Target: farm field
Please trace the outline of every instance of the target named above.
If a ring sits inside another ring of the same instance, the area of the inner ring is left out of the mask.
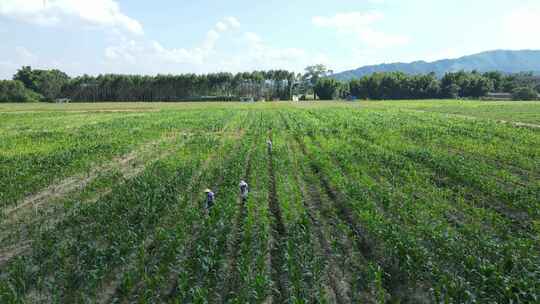
[[[474,101],[466,100],[462,101],[452,100],[407,100],[401,101],[394,100],[390,101],[374,101],[342,102],[303,102],[299,104],[291,104],[283,103],[289,106],[301,108],[305,105],[320,107],[342,107],[351,108],[360,107],[364,109],[389,110],[404,110],[424,112],[442,113],[452,115],[485,119],[540,125],[540,102],[534,101],[509,102],[503,101]],[[188,103],[145,103],[139,102],[105,103],[54,104],[41,103],[25,104],[0,104],[0,113],[46,112],[53,111],[82,112],[92,111],[97,112],[148,112],[153,111],[196,108],[204,107],[215,108],[230,107],[232,103],[237,108],[247,108],[245,103],[218,102],[201,104],[196,102]],[[252,108],[253,105],[246,105]]]
[[[449,100],[435,100],[431,101],[390,101],[368,102],[366,106],[373,108],[395,108],[438,113],[444,113],[452,115],[459,115],[487,119],[491,119],[501,121],[509,121],[540,125],[540,119],[539,115],[540,103],[536,101],[522,101],[518,102],[498,101],[475,101],[465,100],[461,101]]]
[[[301,104],[173,103],[33,104],[0,104],[0,303],[462,303],[540,303],[540,128],[540,102],[403,101],[346,103],[322,102]],[[203,209],[205,187],[216,191],[216,204],[207,216]],[[242,178],[250,184],[250,194],[245,204],[239,198],[238,183]],[[273,149],[267,149],[266,140],[272,139]]]

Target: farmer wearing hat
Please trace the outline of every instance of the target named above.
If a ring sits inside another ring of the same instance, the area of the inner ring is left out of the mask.
[[[214,205],[215,198],[215,196],[214,192],[211,191],[213,190],[207,189],[204,191],[206,194],[206,208],[209,212],[210,208]]]

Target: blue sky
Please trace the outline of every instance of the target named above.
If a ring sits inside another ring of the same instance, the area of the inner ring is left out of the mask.
[[[231,71],[231,72],[278,68],[300,71],[307,65],[322,63],[337,71],[371,64],[452,58],[492,49],[540,49],[540,0],[456,0],[452,1],[432,0],[336,0],[332,1],[288,0],[245,1],[173,0],[140,1],[116,0],[0,0],[0,78],[10,78],[21,65],[30,65],[37,68],[58,68],[72,75],[108,73],[139,73],[144,74]]]

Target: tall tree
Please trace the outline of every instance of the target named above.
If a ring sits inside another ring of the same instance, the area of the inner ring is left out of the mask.
[[[303,94],[306,94],[312,91],[317,83],[321,78],[326,77],[334,73],[323,64],[318,64],[316,65],[309,66],[305,68],[305,72],[302,77],[302,81],[305,83],[303,87],[307,90]]]
[[[14,75],[13,79],[20,81],[25,85],[25,87],[33,91],[42,95],[47,100],[52,100],[59,97],[64,87],[68,82],[70,78],[67,74],[59,70],[34,70],[29,66],[24,66]]]

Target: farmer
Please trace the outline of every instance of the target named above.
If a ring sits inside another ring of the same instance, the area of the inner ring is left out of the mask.
[[[214,204],[215,198],[215,196],[214,192],[211,191],[213,190],[207,189],[204,191],[206,194],[206,210],[209,211]]]
[[[240,189],[240,192],[243,203],[244,202],[247,200],[248,195],[249,191],[249,187],[247,183],[243,180],[241,180],[239,185]]]
[[[268,152],[270,152],[268,153],[272,152],[272,148],[273,144],[271,140],[269,138],[267,141]]]

